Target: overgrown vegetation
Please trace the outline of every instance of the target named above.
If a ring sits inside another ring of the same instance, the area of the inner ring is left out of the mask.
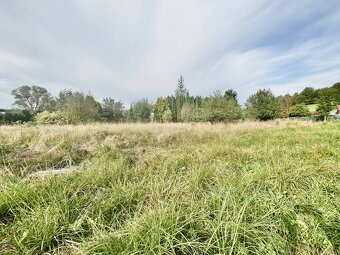
[[[227,125],[217,124],[95,124],[84,126],[1,126],[0,131],[0,254],[239,254],[340,254],[340,169],[339,124],[281,121],[265,122],[247,122]],[[52,176],[41,179],[26,179],[28,174],[38,170],[54,167],[61,168],[69,164],[79,165],[79,170],[68,175]]]
[[[257,119],[264,121],[280,118],[313,116],[317,119],[326,119],[330,114],[340,103],[340,86],[339,82],[328,88],[316,89],[307,86],[301,93],[296,93],[292,96],[288,94],[284,96],[275,96],[270,89],[260,89],[249,97],[243,108],[238,101],[237,92],[230,88],[223,93],[218,90],[208,97],[190,95],[184,83],[184,79],[181,75],[173,95],[165,97],[158,97],[153,105],[146,97],[133,102],[128,109],[124,108],[123,103],[110,97],[103,98],[102,102],[97,101],[90,93],[86,94],[80,91],[64,90],[60,91],[58,96],[53,97],[45,88],[37,86],[22,86],[12,91],[15,105],[25,110],[0,110],[0,124],[6,124],[31,121],[40,124],[75,124],[97,122],[138,122],[142,123],[149,122],[206,122],[215,123],[219,122],[228,123],[246,119],[251,120]],[[13,116],[12,112],[17,112]]]
[[[311,113],[306,105],[302,104],[299,104],[292,106],[289,111],[289,116],[294,117],[303,117],[311,115]],[[327,116],[329,112],[328,110],[327,114]]]

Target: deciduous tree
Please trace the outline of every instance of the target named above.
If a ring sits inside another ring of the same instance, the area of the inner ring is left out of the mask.
[[[116,101],[113,99],[109,97],[107,97],[103,99],[102,108],[102,116],[103,116],[105,120],[113,122],[119,122],[123,121],[124,115],[124,109],[123,105],[120,101]]]
[[[151,113],[151,106],[148,101],[147,99],[142,99],[136,102],[131,105],[131,118],[133,121],[140,122],[146,122],[150,121]]]
[[[229,90],[225,91],[224,96],[225,97],[228,99],[235,100],[237,103],[237,93],[236,91],[232,89],[227,89]]]
[[[203,104],[200,111],[196,111],[197,117],[201,119],[201,121],[208,121],[212,123],[219,122],[229,122],[237,120],[241,118],[242,116],[241,110],[239,106],[236,101],[236,100],[222,96],[221,91],[216,91],[213,95],[203,101]]]
[[[45,88],[37,86],[29,86],[25,85],[13,90],[12,90],[11,94],[13,95],[15,100],[14,104],[28,111],[32,114],[36,113],[37,112],[42,111],[49,107],[50,104],[52,100],[52,97],[50,93]]]
[[[171,121],[172,119],[172,113],[170,109],[170,105],[167,99],[163,97],[158,97],[154,106],[154,114],[156,121],[158,121],[162,122],[164,119],[163,117],[165,112],[168,111],[170,111],[171,117],[171,119],[167,119],[167,121]]]
[[[194,111],[194,107],[195,108],[193,104],[188,103],[184,103],[181,110],[181,121],[185,122],[189,122],[193,120]]]
[[[292,96],[291,96],[288,94],[286,94],[286,95],[282,97],[281,104],[282,113],[282,117],[285,118],[289,117],[290,110],[292,106]]]
[[[317,111],[318,113],[319,111],[320,115],[324,117],[324,119],[325,121],[330,112],[333,108],[333,106],[329,98],[325,97],[321,97],[318,102]]]
[[[271,89],[260,89],[253,95],[249,97],[246,104],[251,113],[256,119],[263,120],[263,121],[273,119],[279,116],[280,112],[280,107],[279,103],[277,99],[270,90]]]
[[[96,121],[100,120],[100,117],[102,112],[102,108],[100,103],[96,101],[92,95],[88,94],[78,91],[66,90],[62,90],[56,100],[57,110],[63,112],[63,114],[68,123],[73,124],[83,122],[87,122]]]
[[[172,119],[172,114],[170,109],[168,109],[163,113],[162,120],[164,122],[170,122]]]

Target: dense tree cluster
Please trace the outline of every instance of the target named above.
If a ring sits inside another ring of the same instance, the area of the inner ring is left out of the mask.
[[[333,103],[338,104],[340,103],[340,83],[337,83],[332,86],[327,88],[315,89],[311,87],[307,87],[300,93],[295,93],[293,97],[293,103],[296,104],[306,104],[304,105],[313,104],[318,104],[320,100],[325,99]]]
[[[157,98],[154,104],[150,103],[147,98],[141,99],[131,104],[126,110],[122,102],[109,97],[104,98],[100,103],[89,93],[70,90],[61,90],[57,96],[53,96],[43,87],[25,85],[13,90],[14,104],[23,110],[0,110],[0,123],[6,123],[35,121],[40,124],[71,124],[95,122],[148,122],[152,121],[161,122],[231,122],[243,119],[256,119],[264,121],[277,118],[298,117],[305,117],[313,114],[326,117],[335,106],[340,103],[340,82],[330,87],[318,89],[307,87],[300,93],[275,97],[269,89],[261,89],[247,99],[245,107],[241,107],[238,101],[237,92],[231,88],[223,92],[217,90],[211,95],[206,97],[198,96],[191,96],[185,85],[184,77],[180,76],[173,95]]]
[[[20,110],[14,109],[8,110],[4,109],[0,109],[0,124],[3,124],[18,123],[31,121],[33,116],[29,111],[25,110]]]

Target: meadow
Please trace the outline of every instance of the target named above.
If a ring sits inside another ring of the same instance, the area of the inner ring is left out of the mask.
[[[320,123],[277,120],[266,122],[244,122],[232,124],[101,124],[53,126],[0,126],[0,254],[212,254],[340,254],[340,123]],[[48,169],[73,169],[66,174],[41,176],[33,173]]]

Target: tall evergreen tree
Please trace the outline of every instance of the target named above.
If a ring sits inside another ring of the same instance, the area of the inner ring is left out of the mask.
[[[184,79],[182,75],[180,75],[180,79],[179,77],[177,87],[175,91],[175,96],[177,97],[181,97],[185,98],[187,96],[188,92],[188,91],[185,86],[184,83]]]
[[[175,91],[175,109],[174,120],[176,121],[180,121],[181,117],[181,109],[186,100],[189,96],[189,93],[184,84],[184,79],[182,74],[178,80],[178,82],[177,87]]]
[[[167,98],[168,104],[170,108],[170,110],[172,114],[172,121],[177,121],[176,116],[177,118],[177,113],[176,104],[175,97],[173,96],[168,96]]]

